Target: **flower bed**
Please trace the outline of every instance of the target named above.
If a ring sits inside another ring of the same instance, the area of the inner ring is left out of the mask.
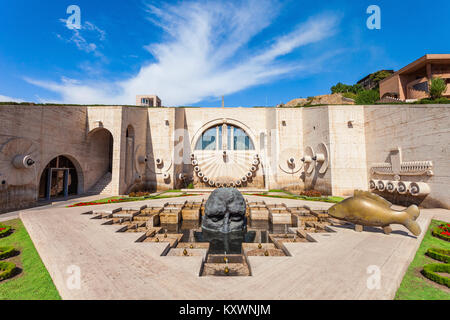
[[[0,247],[0,260],[6,259],[14,255],[15,254],[15,250],[14,247],[10,246],[5,246],[7,247]]]
[[[433,236],[434,236],[447,241],[450,241],[450,224],[446,223],[440,225],[434,229],[433,230],[432,232]]]
[[[0,224],[0,238],[5,237],[9,235],[11,231],[11,227],[9,226],[5,226]]]
[[[122,198],[118,199],[110,199],[106,201],[90,202],[82,202],[78,203],[68,206],[69,207],[78,207],[89,206],[102,205],[106,204],[117,203],[133,201],[138,201],[131,198]]]
[[[311,197],[299,195],[289,195],[283,196],[279,195],[261,194],[245,194],[247,195],[251,195],[256,196],[273,198],[288,199],[298,200],[311,201],[315,201],[333,203],[337,203],[341,202],[344,198],[336,197]]]
[[[14,274],[16,269],[16,265],[14,263],[10,262],[6,262],[0,261],[0,281],[10,278],[15,275]]]
[[[92,206],[99,205],[103,205],[120,203],[127,202],[141,201],[157,199],[174,198],[180,197],[197,196],[202,194],[192,194],[172,195],[174,196],[168,195],[162,195],[164,194],[156,196],[133,197],[129,197],[113,199],[104,199],[91,202],[84,202],[76,203],[67,207],[71,208],[74,207]]]

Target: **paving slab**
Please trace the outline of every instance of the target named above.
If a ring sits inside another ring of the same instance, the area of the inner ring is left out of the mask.
[[[248,277],[199,277],[202,257],[174,257],[160,256],[167,249],[167,243],[135,243],[141,233],[118,233],[115,226],[105,226],[81,213],[93,210],[111,210],[124,204],[110,204],[100,206],[69,208],[52,206],[37,210],[25,210],[19,214],[63,299],[223,299],[226,291],[226,299],[242,300],[283,299],[393,299],[404,274],[423,237],[424,233],[417,238],[408,232],[403,226],[393,225],[393,233],[387,236],[374,227],[360,233],[348,228],[334,228],[337,232],[329,237],[320,236],[317,243],[285,243],[291,257],[248,257],[252,275]],[[435,216],[442,220],[450,221],[450,211],[441,209],[423,210],[418,220],[423,232]],[[263,198],[266,203],[284,202],[289,206],[300,206],[306,203],[315,209],[325,209],[333,204],[296,200]],[[370,265],[380,269],[380,289],[370,289],[367,285]],[[70,285],[74,266],[80,270],[80,287],[75,289]],[[167,199],[145,201],[133,204],[155,206],[166,203]],[[170,202],[196,201],[205,196],[174,198]],[[249,200],[261,200],[261,197],[248,196]]]

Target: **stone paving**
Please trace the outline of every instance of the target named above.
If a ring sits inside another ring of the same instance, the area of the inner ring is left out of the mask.
[[[140,233],[117,233],[119,226],[100,225],[105,221],[93,220],[81,213],[92,210],[109,210],[120,207],[133,207],[143,205],[160,205],[169,199],[161,199],[128,203],[87,207],[65,208],[63,203],[22,211],[20,215],[42,259],[63,299],[258,299],[392,299],[423,237],[424,232],[417,239],[402,226],[392,225],[393,233],[385,236],[379,228],[367,228],[361,234],[344,227],[333,227],[336,233],[326,234],[311,234],[318,241],[314,243],[285,243],[292,257],[249,257],[252,277],[198,277],[203,257],[178,257],[160,256],[168,244],[164,243],[135,243]],[[326,209],[333,204],[298,200],[266,198],[247,196],[250,200],[263,200],[267,203],[283,202],[290,206],[300,206],[306,204],[313,209]],[[418,222],[424,231],[432,218],[450,221],[450,211],[442,209],[422,210]],[[371,289],[367,286],[369,266],[377,266],[380,270],[380,289]],[[71,266],[79,266],[81,274],[81,285],[79,289],[71,288]],[[197,201],[207,196],[195,196],[171,199],[170,202]]]

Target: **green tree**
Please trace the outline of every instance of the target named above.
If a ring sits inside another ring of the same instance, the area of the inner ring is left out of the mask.
[[[359,92],[355,100],[355,103],[359,105],[368,105],[373,104],[380,99],[378,90],[365,90],[360,92]]]
[[[333,86],[331,87],[331,91],[333,94],[338,93],[348,93],[350,92],[356,94],[359,92],[363,91],[363,90],[362,86],[358,84],[352,85],[347,85],[340,82]]]
[[[344,84],[340,82],[336,84],[336,85],[331,87],[331,91],[333,94],[336,93],[342,93],[349,92],[351,86],[349,85]]]
[[[379,82],[388,77],[392,74],[391,73],[387,71],[383,70],[379,71],[378,71],[370,75],[370,77],[376,84],[377,89],[379,86]]]
[[[441,98],[443,93],[446,91],[446,86],[447,88],[446,82],[441,78],[440,78],[437,77],[432,79],[430,84],[429,87],[430,88],[429,90],[430,96],[433,100]]]

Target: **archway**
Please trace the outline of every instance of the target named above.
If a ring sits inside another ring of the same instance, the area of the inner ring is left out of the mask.
[[[90,168],[99,176],[95,178],[97,179],[103,177],[107,172],[112,173],[113,155],[113,137],[110,131],[106,129],[102,128],[96,130],[89,133],[89,152]],[[90,174],[95,174],[92,171]]]
[[[78,178],[78,174],[77,169],[73,162],[68,157],[60,155],[56,157],[49,162],[42,172],[39,185],[39,199],[46,199],[48,200],[53,198],[66,197],[78,194],[79,189],[78,187],[80,182]]]

